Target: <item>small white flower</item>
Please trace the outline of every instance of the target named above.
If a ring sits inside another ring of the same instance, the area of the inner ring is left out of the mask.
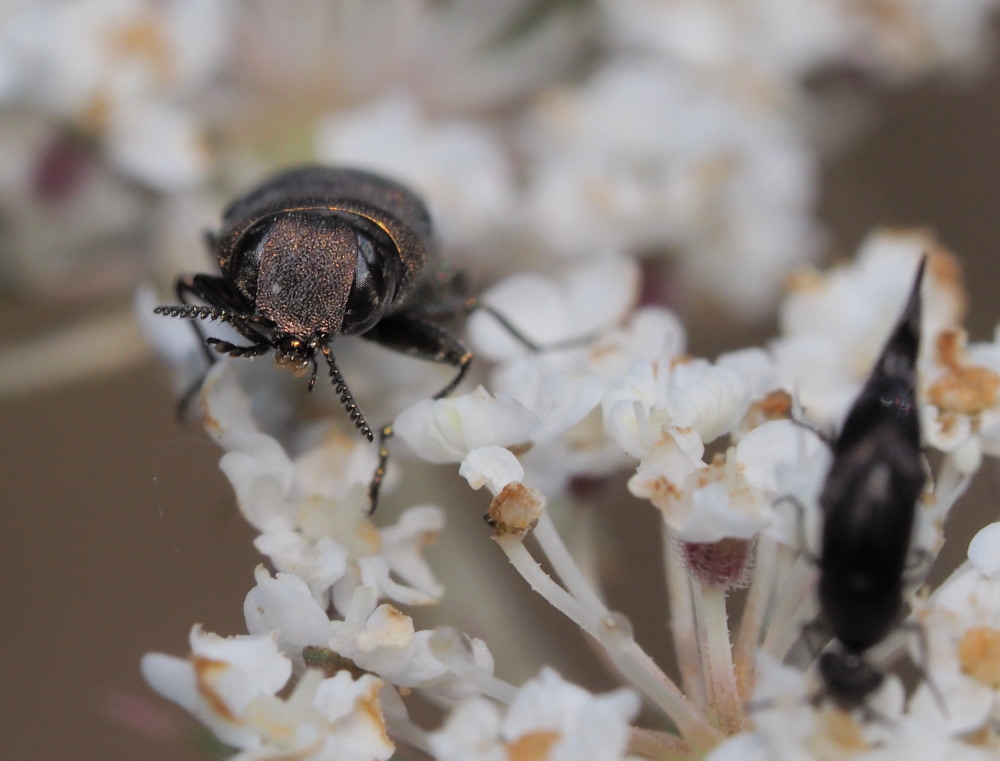
[[[628,372],[609,385],[602,400],[603,425],[609,436],[619,444],[626,453],[635,458],[641,458],[654,446],[661,432],[670,422],[669,414],[663,402],[664,388],[658,381],[655,364],[646,360],[636,360]]]
[[[390,571],[411,587],[424,595],[430,600],[438,600],[444,592],[444,588],[437,580],[422,554],[424,547],[433,542],[444,528],[445,520],[443,511],[435,505],[413,506],[401,514],[397,522],[381,528],[379,532],[381,543],[379,558],[385,561]]]
[[[784,761],[813,761],[817,758],[890,760],[916,758],[926,761],[953,756],[934,754],[941,746],[956,750],[939,731],[933,731],[916,748],[901,725],[905,718],[902,712],[905,694],[902,682],[890,673],[883,684],[865,703],[868,708],[885,719],[882,723],[860,719],[860,711],[849,713],[825,704],[814,706],[810,699],[817,689],[800,670],[779,663],[763,652],[757,658],[757,679],[752,702],[760,707],[753,711],[753,729],[730,738],[714,749],[707,757],[707,761],[722,761],[780,759]]]
[[[997,455],[1000,451],[1000,354],[997,342],[973,344],[967,347],[964,331],[952,329],[940,332],[935,345],[933,363],[928,363],[924,385],[927,405],[923,410],[925,437],[930,445],[949,454],[961,472],[967,475],[978,470],[983,454]]]
[[[327,643],[331,632],[330,620],[324,610],[315,600],[307,584],[299,577],[289,573],[278,573],[273,578],[265,567],[261,565],[255,569],[256,586],[247,594],[244,603],[244,612],[248,631],[252,634],[278,632],[281,649],[290,655],[298,655],[304,647],[309,645],[318,646]]]
[[[548,734],[554,741],[547,757],[556,761],[612,759],[623,757],[629,733],[629,723],[636,715],[640,705],[638,696],[630,690],[622,689],[596,696],[579,687],[564,680],[552,668],[543,668],[538,677],[524,684],[511,704],[501,725],[501,734],[511,744],[537,733]]]
[[[925,632],[929,657],[925,655],[919,643],[911,643],[911,657],[926,660],[922,667],[929,673],[947,708],[945,722],[954,734],[973,733],[987,722],[1000,720],[1000,583],[984,575],[974,566],[966,566],[939,588],[928,602],[917,603],[916,619]],[[923,701],[934,702],[930,687],[924,686]],[[928,705],[926,712],[935,710]]]
[[[236,749],[232,758],[242,761],[265,761],[276,758],[297,758],[306,761],[363,761],[388,759],[395,748],[387,735],[378,697],[382,681],[366,674],[355,681],[346,670],[326,680],[318,670],[307,669],[287,699],[275,695],[291,673],[288,661],[279,655],[273,661],[281,667],[271,680],[259,684],[250,670],[255,660],[258,667],[267,662],[267,654],[253,648],[257,641],[274,643],[271,637],[239,637],[199,643],[189,662],[157,654],[147,655],[143,662],[144,673],[154,687],[193,712],[222,741]],[[202,651],[213,650],[215,656],[230,657],[250,645],[246,659],[229,661],[214,658]]]
[[[482,699],[473,699],[460,704],[443,727],[428,738],[435,756],[440,761],[500,761],[520,758],[545,759],[552,761],[605,761],[624,758],[630,722],[639,710],[638,696],[626,689],[596,696],[564,680],[553,670],[545,667],[538,677],[524,683],[505,714],[494,705]]]
[[[350,659],[362,669],[377,674],[391,684],[406,687],[418,687],[440,696],[456,698],[468,693],[461,680],[450,673],[446,665],[433,655],[430,643],[433,632],[429,630],[417,631],[411,618],[389,604],[375,606],[376,598],[373,590],[360,586],[355,592],[344,620],[332,622],[333,634],[328,646],[339,654]],[[471,638],[470,645],[476,667],[492,674],[493,660],[484,642]]]
[[[493,396],[480,385],[473,393],[434,400],[424,400],[403,411],[394,422],[395,433],[423,459],[435,463],[460,462],[474,449],[489,445],[510,446],[528,442],[540,424],[539,419],[519,402],[509,397]]]
[[[190,633],[191,656],[187,660],[156,653],[147,654],[142,661],[143,674],[154,689],[191,712],[222,741],[235,747],[248,747],[255,742],[256,730],[245,723],[246,713],[255,700],[273,696],[285,685],[292,673],[292,662],[277,649],[277,634],[246,635],[226,638],[204,632],[197,624]]]
[[[501,711],[495,703],[484,698],[471,698],[462,702],[450,712],[441,729],[428,735],[429,744],[437,761],[510,761],[510,753],[500,738]]]
[[[706,444],[733,430],[746,412],[750,402],[751,386],[744,376],[733,368],[721,365],[712,365],[705,361],[693,361],[676,365],[668,377],[665,403],[674,426],[694,428]]]

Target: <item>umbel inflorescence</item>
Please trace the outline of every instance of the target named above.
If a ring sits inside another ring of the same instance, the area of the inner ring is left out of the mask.
[[[367,515],[367,488],[378,453],[334,415],[320,423],[276,421],[264,376],[241,377],[243,363],[219,362],[200,391],[206,428],[225,452],[220,464],[272,570],[260,565],[243,607],[249,634],[224,637],[193,627],[188,658],[150,654],[142,665],[154,688],[189,710],[239,758],[382,759],[410,747],[438,759],[797,758],[995,758],[1000,705],[1000,524],[986,525],[969,548],[968,559],[933,591],[920,586],[943,542],[945,519],[986,457],[1000,452],[1000,343],[968,343],[962,327],[965,300],[956,259],[921,232],[891,231],[871,236],[850,265],[796,274],[781,307],[781,334],[766,344],[705,359],[686,354],[684,327],[667,309],[635,306],[639,277],[634,261],[610,257],[566,268],[557,278],[517,275],[484,294],[484,300],[542,343],[586,335],[591,338],[534,354],[512,340],[484,313],[470,319],[469,338],[477,353],[494,361],[487,382],[469,393],[411,404],[394,423],[412,458],[456,469],[472,489],[487,488],[491,503],[469,490],[457,509],[484,511],[497,546],[531,588],[580,628],[623,687],[597,696],[560,678],[539,651],[536,677],[518,685],[495,672],[489,637],[475,638],[442,621],[420,630],[406,611],[445,598],[449,580],[434,574],[435,556],[462,538],[450,535],[445,510],[434,504],[412,505],[387,525]],[[824,436],[835,435],[901,312],[919,261],[926,254],[916,392],[928,477],[917,507],[903,595],[909,616],[864,654],[887,677],[853,707],[830,700],[814,665],[831,632],[822,625],[816,590],[821,492],[833,457]],[[660,516],[674,662],[657,663],[634,637],[628,619],[608,607],[590,553],[573,553],[552,514],[573,509],[574,483],[628,471],[633,502],[600,505],[623,520],[653,506]],[[426,726],[408,714],[414,692],[440,709],[444,723]],[[409,462],[391,464],[386,495],[405,502]],[[908,652],[922,676],[906,690],[892,665]],[[738,618],[727,593],[747,586]],[[437,535],[445,540],[425,558],[427,541]],[[489,606],[493,594],[457,603]]]

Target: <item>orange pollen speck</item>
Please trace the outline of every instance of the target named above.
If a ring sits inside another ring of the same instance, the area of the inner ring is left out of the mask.
[[[823,736],[832,741],[841,750],[862,751],[870,749],[870,745],[863,736],[859,725],[849,713],[838,709],[832,709],[822,713]]]
[[[494,528],[494,537],[509,535],[522,537],[534,529],[545,503],[544,498],[539,491],[515,481],[506,485],[502,491],[494,497],[485,517],[486,522]]]
[[[140,18],[121,25],[108,36],[109,47],[118,58],[125,60],[130,59],[143,61],[157,77],[166,82],[170,82],[174,78],[175,68],[172,53],[161,22],[154,18]]]
[[[378,691],[381,686],[381,682],[371,688],[368,694],[359,699],[357,706],[360,712],[368,716],[373,726],[377,728],[381,736],[382,742],[387,745],[393,742],[388,736],[385,725],[385,721],[378,696]]]
[[[978,414],[996,403],[1000,384],[1000,375],[984,367],[978,366],[968,366],[954,369],[929,387],[927,397],[929,402],[942,410],[970,415]]]
[[[787,391],[781,390],[777,390],[772,392],[755,404],[762,412],[766,420],[771,420],[789,418],[791,415],[793,400],[791,396]]]
[[[226,721],[236,722],[237,718],[231,711],[228,705],[214,689],[211,684],[213,676],[229,668],[229,664],[224,662],[197,656],[190,656],[195,669],[197,689],[198,693],[217,716]]]
[[[964,673],[980,682],[993,688],[1000,687],[1000,630],[984,626],[970,628],[962,638],[958,646],[958,658]]]
[[[561,735],[557,732],[550,730],[540,730],[523,735],[516,740],[508,744],[507,748],[510,761],[544,761],[549,758],[549,753],[553,745],[561,739]]]

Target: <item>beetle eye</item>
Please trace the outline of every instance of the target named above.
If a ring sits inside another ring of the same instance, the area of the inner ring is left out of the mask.
[[[353,225],[357,238],[355,277],[347,302],[342,328],[344,334],[361,334],[373,327],[384,315],[392,303],[398,291],[403,275],[402,261],[398,249],[388,234],[378,226],[358,218]]]

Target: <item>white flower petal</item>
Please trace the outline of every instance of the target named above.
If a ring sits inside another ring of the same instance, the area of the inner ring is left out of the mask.
[[[1000,522],[996,522],[983,527],[971,540],[968,550],[968,557],[980,572],[994,580],[1000,582]]]
[[[323,608],[315,601],[308,585],[300,577],[287,573],[279,573],[273,578],[264,566],[258,566],[255,572],[257,584],[247,595],[244,602],[244,610],[248,631],[252,634],[277,631],[282,641],[282,649],[291,649],[297,651],[308,645],[319,646],[325,645],[331,634],[330,621]]]
[[[749,381],[738,371],[726,366],[710,366],[700,361],[688,364],[680,364],[673,369],[668,380],[666,405],[674,425],[680,427],[694,427],[706,444],[720,436],[733,430],[742,419],[749,407],[751,388]]]
[[[484,486],[495,496],[510,482],[522,482],[524,478],[524,470],[516,456],[507,449],[496,445],[477,448],[471,451],[462,462],[459,469],[459,474],[466,479],[473,489],[478,489]]]

